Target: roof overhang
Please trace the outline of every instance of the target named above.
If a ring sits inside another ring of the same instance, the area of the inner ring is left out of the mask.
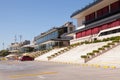
[[[84,8],[75,12],[71,15],[71,18],[75,18],[76,19],[81,18],[86,16],[86,14],[89,14],[96,11],[97,10],[98,10],[114,2],[119,1],[117,0],[98,0],[90,4]]]

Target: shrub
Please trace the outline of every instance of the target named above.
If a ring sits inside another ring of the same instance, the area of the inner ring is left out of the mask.
[[[107,45],[114,45],[113,41],[112,43],[108,43]]]
[[[59,51],[62,52],[64,52],[64,50]]]
[[[101,40],[94,40],[93,43],[102,42]]]
[[[87,53],[87,55],[96,55],[93,53]]]
[[[66,48],[67,49],[63,49],[67,51],[70,49]]]
[[[117,38],[115,37],[111,37],[110,40],[115,40]]]
[[[7,50],[1,50],[0,52],[0,56],[3,57],[9,55],[9,51]]]
[[[58,53],[55,53],[55,55],[58,55]]]
[[[79,41],[78,43],[76,43],[69,46],[74,47],[80,45]]]
[[[88,56],[91,52],[88,52],[90,53],[87,53]]]
[[[105,42],[110,40],[110,38],[105,38],[101,41]]]
[[[86,55],[81,55],[81,58],[90,58]]]
[[[47,58],[49,59],[53,57],[49,56]]]
[[[109,39],[114,40],[120,40],[120,36],[115,36],[117,37],[112,37]]]
[[[0,59],[1,60],[7,60],[7,58],[3,57],[1,58]]]
[[[97,49],[99,50],[104,50],[104,47],[100,48]]]
[[[111,47],[109,45],[105,45],[102,47],[106,48]]]
[[[84,44],[84,42],[81,42],[81,44]]]
[[[57,53],[62,53],[60,51]]]
[[[117,42],[118,44],[119,40],[113,40],[113,43],[116,43]]]
[[[83,42],[86,44],[87,44],[91,43],[88,41]]]
[[[52,54],[54,55],[50,55],[53,57],[55,57],[55,54]]]
[[[93,50],[93,53],[99,53],[99,50]]]
[[[69,45],[72,47],[76,44],[71,44],[73,45]]]
[[[76,45],[80,45],[82,43],[77,42],[79,43],[76,43]]]

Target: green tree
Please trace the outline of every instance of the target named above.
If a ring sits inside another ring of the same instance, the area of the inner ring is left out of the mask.
[[[9,51],[7,50],[1,50],[0,52],[0,56],[2,56],[3,57],[8,55],[9,53]]]

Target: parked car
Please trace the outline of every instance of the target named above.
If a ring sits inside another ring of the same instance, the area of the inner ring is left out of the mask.
[[[35,59],[29,56],[22,56],[20,59],[20,61],[33,61]]]

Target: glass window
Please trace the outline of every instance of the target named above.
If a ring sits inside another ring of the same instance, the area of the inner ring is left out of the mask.
[[[120,32],[120,28],[118,29],[113,30],[109,31],[103,32],[98,36],[102,36],[112,34]]]
[[[53,32],[47,35],[36,40],[36,43],[39,44],[48,40],[57,38],[58,36],[58,31],[54,31],[56,32]]]

